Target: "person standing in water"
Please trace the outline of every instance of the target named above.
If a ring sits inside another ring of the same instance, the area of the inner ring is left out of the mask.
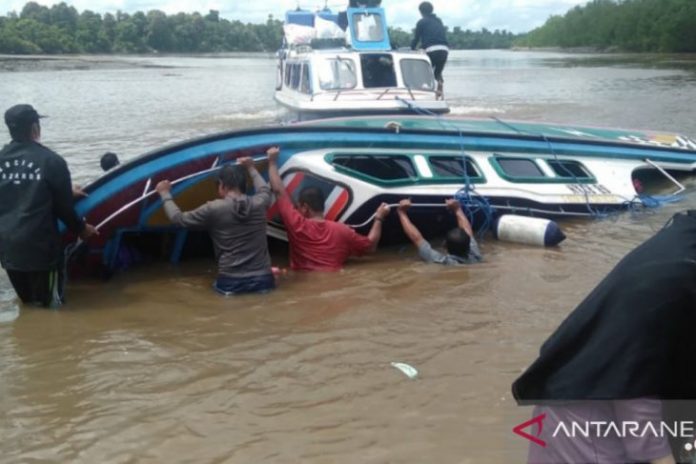
[[[444,86],[443,71],[448,58],[449,47],[446,35],[446,29],[441,20],[433,12],[435,7],[428,1],[420,3],[419,8],[422,17],[417,23],[413,40],[411,44],[411,49],[416,51],[419,42],[429,57],[434,71],[435,78],[437,82],[437,88],[436,93],[438,98],[443,99],[444,95],[443,84]]]
[[[167,179],[158,183],[156,189],[162,199],[165,212],[172,223],[182,227],[207,230],[213,242],[219,272],[213,288],[219,293],[226,296],[243,293],[263,293],[275,289],[275,280],[272,271],[266,233],[266,212],[271,202],[271,193],[267,184],[256,169],[252,158],[246,157],[237,160],[237,165],[225,165],[220,171],[218,177],[218,199],[206,203],[193,211],[182,212],[176,204],[171,193],[171,184]],[[247,173],[252,179],[255,191],[255,195],[247,195]]]
[[[72,186],[70,173],[66,161],[60,156],[40,143],[41,135],[40,115],[30,104],[19,104],[8,109],[4,116],[12,141],[0,151],[0,262],[5,270],[18,296],[25,304],[34,303],[44,307],[59,307],[64,301],[64,253],[59,226],[59,220],[73,233],[85,241],[97,233],[96,228],[84,221],[74,209],[75,196],[85,195],[79,188]]]

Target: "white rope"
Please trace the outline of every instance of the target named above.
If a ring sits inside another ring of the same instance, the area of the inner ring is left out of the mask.
[[[442,203],[438,203],[434,204],[430,203],[419,203],[417,204],[412,204],[410,208],[417,207],[427,207],[431,208],[438,207],[446,207],[446,205]],[[365,226],[372,222],[376,216],[378,212],[374,212],[368,219],[362,223],[356,225],[346,224],[350,227],[355,228],[360,228]],[[399,207],[399,203],[386,205],[391,208]]]

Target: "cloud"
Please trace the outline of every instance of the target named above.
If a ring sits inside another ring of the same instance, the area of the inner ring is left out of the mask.
[[[478,30],[485,27],[490,30],[503,29],[516,33],[528,31],[543,24],[552,15],[563,14],[574,6],[584,4],[588,0],[430,0],[434,5],[436,14],[442,18],[444,23],[451,28],[458,26],[464,29]],[[219,10],[222,17],[229,19],[238,19],[244,22],[264,22],[270,13],[276,18],[282,19],[286,11],[295,8],[298,4],[297,0],[201,0],[194,2],[182,0],[68,0],[66,2],[80,11],[87,9],[101,13],[121,11],[130,12],[157,9],[169,14],[198,11],[204,14],[211,10]],[[422,0],[383,0],[382,4],[387,12],[387,18],[390,24],[410,31],[419,18],[418,6]],[[0,0],[5,7],[0,12],[13,11],[20,12],[26,1],[22,0]],[[300,0],[300,5],[306,9],[318,9],[324,6],[324,0]],[[328,5],[335,10],[341,10],[349,1],[329,0]],[[41,4],[49,6],[58,2],[54,0],[34,0]]]

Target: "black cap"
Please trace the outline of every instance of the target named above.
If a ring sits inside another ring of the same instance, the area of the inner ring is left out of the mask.
[[[25,104],[18,104],[8,109],[5,113],[5,122],[8,128],[12,129],[26,127],[34,123],[38,123],[40,118],[46,117],[39,114],[31,105]]]

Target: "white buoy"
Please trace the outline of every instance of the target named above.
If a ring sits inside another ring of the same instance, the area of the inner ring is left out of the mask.
[[[566,238],[565,234],[561,230],[556,222],[546,219],[507,214],[499,217],[494,228],[494,233],[497,239],[512,242],[530,245],[543,246],[556,246]]]

